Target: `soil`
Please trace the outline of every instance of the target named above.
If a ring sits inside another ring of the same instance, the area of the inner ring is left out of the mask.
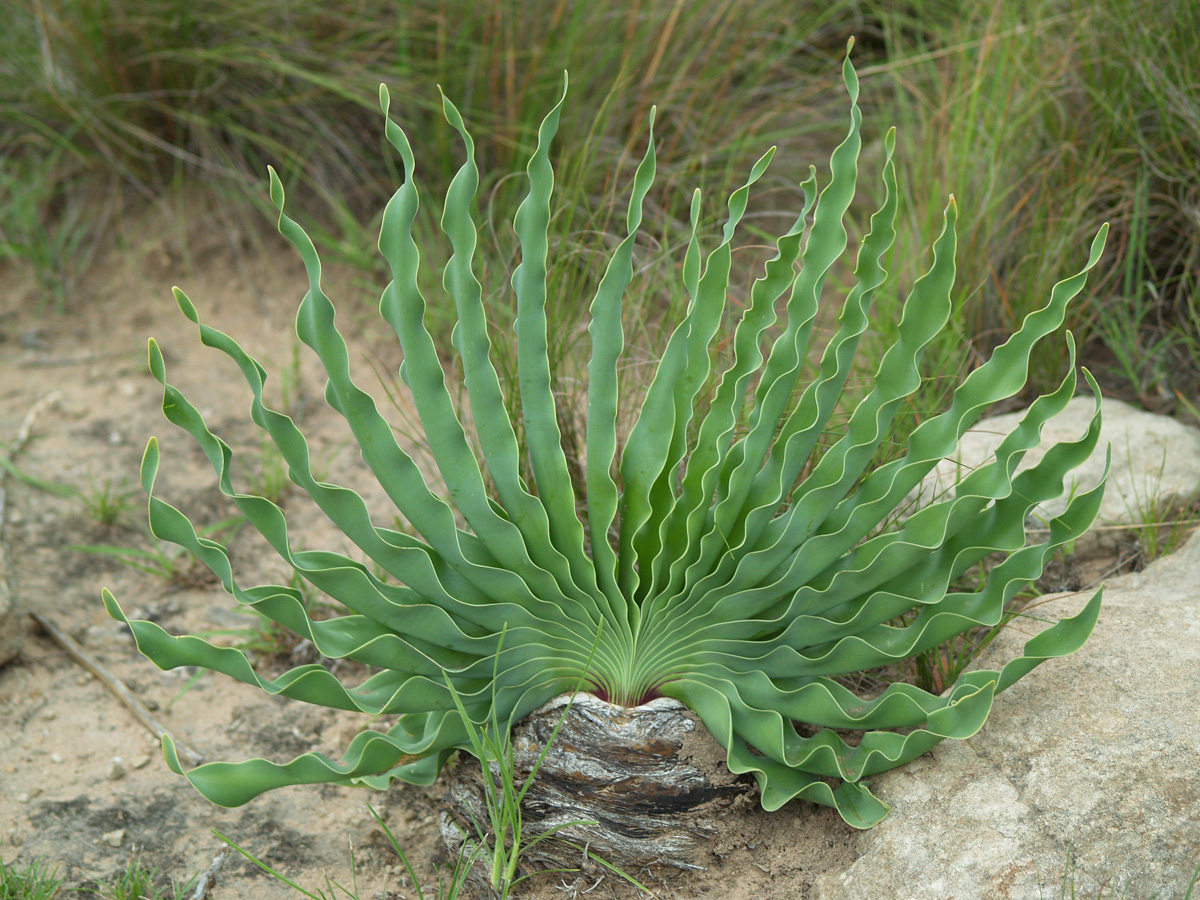
[[[23,474],[74,487],[82,496],[58,496],[7,477],[4,537],[17,601],[56,622],[129,686],[177,739],[210,760],[262,757],[283,761],[314,748],[337,758],[367,718],[274,698],[211,672],[160,671],[136,651],[126,629],[106,615],[99,588],[108,587],[131,616],[152,619],[172,633],[199,633],[234,644],[256,638],[256,620],[192,566],[165,555],[147,535],[138,467],[148,437],[157,435],[163,448],[158,492],[200,526],[219,524],[234,512],[217,489],[213,471],[190,437],[163,420],[160,387],[146,369],[146,338],[153,335],[164,352],[169,380],[185,392],[235,451],[234,483],[242,489],[263,483],[263,445],[248,415],[250,394],[232,362],[202,344],[171,298],[172,283],[184,286],[206,322],[234,336],[273,373],[267,394],[287,404],[309,438],[324,479],[354,487],[387,522],[392,514],[372,485],[337,415],[322,402],[319,364],[306,349],[295,364],[294,310],[306,287],[300,266],[283,247],[231,248],[225,236],[192,241],[188,260],[172,253],[151,222],[136,253],[114,253],[94,267],[64,315],[44,310],[32,277],[16,269],[0,270],[0,438],[8,448],[34,405],[46,400],[14,461]],[[0,670],[0,857],[6,862],[46,859],[65,879],[67,898],[111,880],[134,856],[179,881],[207,868],[222,846],[217,832],[310,891],[330,891],[326,878],[356,889],[361,900],[417,897],[368,807],[371,803],[398,838],[430,896],[436,896],[437,867],[448,862],[437,827],[446,787],[395,786],[384,793],[322,785],[275,790],[236,810],[215,807],[166,767],[156,741],[109,691],[28,620],[24,651]],[[728,813],[695,872],[651,869],[633,872],[661,897],[719,896],[727,900],[797,900],[823,871],[846,868],[856,856],[856,834],[831,810],[799,802],[770,814],[751,801]],[[394,338],[372,312],[375,299],[357,274],[332,271],[328,277],[361,386],[379,385],[374,370],[395,373],[399,360]],[[211,896],[217,900],[300,896],[237,855],[230,855]],[[548,876],[526,885],[518,897],[638,897],[638,893],[601,870],[586,877]],[[245,529],[233,541],[235,568],[246,583],[286,583],[292,572]],[[344,540],[296,495],[280,499],[300,544],[347,551]],[[86,547],[140,548],[153,574]],[[94,509],[107,492],[116,520],[108,525]],[[282,644],[277,653],[302,654],[305,648]]]

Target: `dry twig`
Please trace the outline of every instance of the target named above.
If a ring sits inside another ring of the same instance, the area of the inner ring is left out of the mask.
[[[208,896],[216,882],[218,874],[229,852],[229,847],[223,847],[213,860],[209,867],[199,878],[191,900],[207,900]]]
[[[70,636],[40,612],[30,610],[29,614],[39,626],[77,662],[98,677],[148,730],[161,740],[168,732],[151,714],[122,681],[85,650]],[[191,765],[198,765],[204,760],[200,755],[173,739],[180,756],[187,760]]]

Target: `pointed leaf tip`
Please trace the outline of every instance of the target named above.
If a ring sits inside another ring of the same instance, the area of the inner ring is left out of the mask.
[[[846,52],[847,56],[850,54],[854,46],[855,41],[855,37],[853,35],[848,38],[846,46]]]
[[[385,116],[388,115],[390,107],[390,94],[387,87],[384,83],[380,83],[379,88],[379,102],[381,109]]]
[[[194,305],[187,296],[180,288],[173,286],[172,291],[174,297],[180,309],[187,318],[194,323],[199,324],[198,314]]]
[[[273,166],[268,165],[268,171],[270,182],[270,195],[273,205],[282,213],[285,201],[285,192],[281,181],[276,171]]]
[[[127,623],[128,621],[116,600],[114,595],[106,588],[102,588],[102,601],[109,615],[113,618],[123,623]]]
[[[168,734],[164,733],[161,736],[161,741],[164,758],[169,768],[176,774],[181,775],[185,775],[184,769],[179,761],[177,752],[174,743]]]
[[[160,454],[157,438],[152,436],[148,440],[146,448],[144,452],[141,468],[143,476],[149,471],[152,482],[153,478],[153,473],[157,470]]]
[[[160,349],[155,339],[151,338],[148,341],[148,366],[154,378],[161,383],[165,384],[165,362]]]

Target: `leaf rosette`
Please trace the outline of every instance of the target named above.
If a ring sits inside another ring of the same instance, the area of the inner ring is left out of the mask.
[[[584,483],[573,483],[558,424],[547,343],[548,232],[554,179],[549,153],[563,98],[542,122],[514,226],[522,260],[512,276],[523,450],[506,405],[475,267],[477,228],[470,212],[479,184],[472,140],[456,107],[443,97],[445,119],[461,135],[466,159],[447,190],[441,224],[453,248],[442,283],[458,314],[453,341],[470,407],[471,434],[463,425],[426,320],[413,227],[419,209],[414,154],[380,90],[388,140],[402,159],[405,179],[385,208],[378,246],[392,273],[378,308],[403,348],[402,370],[447,496],[438,495],[369,395],[353,381],[315,246],[286,212],[281,181],[270,172],[279,229],[304,260],[310,285],[297,314],[297,333],[325,367],[327,401],[344,419],[381,488],[412,526],[412,534],[374,524],[360,495],[315,477],[307,441],[293,420],[264,401],[265,369],[230,337],[202,323],[191,301],[176,288],[178,306],[199,327],[201,340],[234,360],[253,394],[251,417],[277,447],[293,481],[357,548],[363,560],[294,546],[278,505],[232,487],[230,450],[182,393],[168,383],[162,354],[151,340],[150,369],[164,387],[163,413],[200,443],[226,496],[306,583],[341,602],[348,614],[316,622],[308,615],[301,587],[238,584],[223,545],[199,536],[185,515],[154,493],[160,449],[151,439],[141,469],[153,534],[193,551],[239,601],[310,641],[324,657],[355,659],[379,671],[349,688],[319,664],[299,666],[272,680],[259,675],[243,652],[126,618],[110,593],[103,594],[109,613],[128,624],[140,650],[160,667],[202,666],[294,700],[397,717],[390,730],[359,733],[339,760],[309,752],[283,764],[260,759],[203,764],[184,774],[212,802],[235,806],[279,785],[325,782],[383,787],[394,779],[429,784],[452,752],[472,746],[461,710],[474,722],[513,722],[579,684],[623,706],[663,694],[693,709],[728,753],[729,768],[756,778],[767,810],[798,797],[835,807],[850,824],[868,828],[887,812],[865,779],[915,758],[945,738],[967,739],[983,725],[996,695],[1043,661],[1076,651],[1099,615],[1100,591],[1075,615],[1043,631],[999,671],[969,671],[939,696],[901,681],[866,699],[847,687],[845,675],[895,664],[978,627],[998,626],[1018,588],[1038,577],[1048,556],[1083,533],[1096,515],[1104,483],[1075,494],[1040,542],[1027,542],[1026,520],[1038,503],[1061,494],[1069,472],[1096,449],[1100,402],[1086,432],[1018,474],[1017,465],[1077,389],[1074,361],[1058,389],[1036,400],[990,461],[967,474],[951,498],[923,507],[890,531],[878,528],[989,406],[1023,389],[1034,344],[1056,331],[1101,255],[1107,228],[1100,229],[1081,272],[1053,286],[1048,301],[955,390],[947,409],[920,422],[901,456],[867,471],[899,408],[919,389],[921,352],[949,319],[954,276],[956,204],[951,197],[928,269],[906,299],[897,339],[881,358],[872,386],[828,447],[819,447],[849,377],[894,240],[898,198],[892,130],[885,138],[881,202],[858,249],[853,282],[813,380],[801,383],[824,282],[847,249],[846,215],[855,193],[861,144],[857,78],[847,56],[842,71],[851,102],[849,132],[830,158],[830,181],[819,191],[815,168],[803,185],[805,208],[776,244],[734,327],[732,361],[717,373],[712,349],[725,315],[733,236],[773,152],[765,153],[731,197],[719,245],[702,253],[696,192],[682,277],[689,303],[646,388],[635,423],[618,449],[618,365],[624,350],[622,311],[647,194],[655,176],[653,130],[633,180],[624,238],[613,252],[591,302]],[[957,590],[956,579],[987,556],[1006,554],[976,590]],[[166,760],[184,772],[168,738]],[[838,733],[864,732],[853,746]]]

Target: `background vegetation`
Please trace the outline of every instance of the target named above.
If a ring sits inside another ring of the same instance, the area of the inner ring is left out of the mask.
[[[931,408],[939,404],[938,375],[975,364],[1043,300],[1051,282],[1079,266],[1087,241],[1102,220],[1114,223],[1109,256],[1069,324],[1107,390],[1156,410],[1195,418],[1200,379],[1200,185],[1195,166],[1200,154],[1200,8],[1190,0],[1008,0],[989,3],[742,0],[623,0],[516,2],[509,0],[322,0],[16,0],[0,16],[0,256],[37,273],[47,304],[63,310],[98,253],[120,244],[129,217],[148,204],[173,209],[185,247],[188,210],[215,193],[231,234],[269,235],[262,176],[268,162],[278,169],[327,250],[366,270],[377,266],[373,245],[377,216],[398,179],[391,153],[383,152],[376,88],[388,83],[395,113],[414,137],[430,201],[438,198],[461,159],[456,137],[440,120],[438,85],[459,104],[477,137],[484,179],[480,216],[492,238],[484,280],[501,325],[514,243],[506,226],[522,188],[518,173],[532,148],[534,129],[570,72],[572,86],[558,148],[554,341],[561,360],[582,328],[583,306],[616,234],[651,104],[657,104],[660,177],[647,217],[656,231],[643,250],[633,319],[650,329],[673,309],[658,270],[677,266],[691,187],[704,188],[711,219],[762,148],[779,143],[771,181],[752,207],[759,218],[798,207],[798,183],[840,136],[845,111],[836,62],[852,34],[875,146],[890,124],[898,125],[905,222],[893,261],[902,291],[924,260],[948,193],[956,194],[962,211],[958,308],[952,328],[927,361]],[[1056,383],[1063,359],[1061,343],[1035,362],[1031,393]],[[902,296],[881,297],[874,336],[886,347]],[[738,256],[747,286],[755,268],[753,217]],[[427,244],[438,242],[434,202],[425,203]],[[863,177],[863,209],[876,186]]]

